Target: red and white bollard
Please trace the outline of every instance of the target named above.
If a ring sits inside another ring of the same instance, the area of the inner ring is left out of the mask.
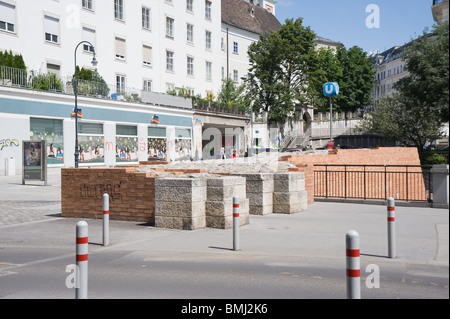
[[[347,299],[361,299],[360,288],[360,257],[359,236],[358,232],[352,230],[346,233],[346,272],[347,294]]]
[[[88,289],[88,224],[84,221],[79,221],[76,226],[76,254],[77,276],[77,284],[75,290],[76,299],[87,299]]]
[[[396,238],[395,229],[395,202],[394,198],[390,197],[387,201],[387,213],[388,235],[388,257],[391,258],[396,258],[396,247],[395,236]]]
[[[103,246],[108,246],[109,244],[109,196],[106,192],[102,197],[103,201]]]
[[[240,249],[239,244],[239,229],[240,225],[239,218],[239,201],[238,197],[233,197],[233,250],[237,251],[238,250]]]

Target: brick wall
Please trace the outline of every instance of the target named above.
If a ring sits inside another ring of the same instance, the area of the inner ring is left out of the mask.
[[[313,204],[314,202],[314,166],[311,164],[299,164],[298,163],[297,168],[290,168],[287,170],[294,172],[303,172],[305,177],[305,189],[307,192],[307,203],[309,204]]]
[[[288,161],[294,164],[337,164],[360,165],[420,165],[420,161],[417,148],[399,147],[379,147],[381,148],[365,149],[340,149],[330,151],[328,155],[291,155],[282,157],[281,161]]]
[[[137,173],[135,168],[81,168],[75,169],[73,168],[61,169],[61,201],[62,217],[78,218],[101,219],[103,211],[102,202],[102,197],[104,193],[108,193],[110,200],[110,220],[135,221],[153,223],[155,220],[155,180],[154,173]]]

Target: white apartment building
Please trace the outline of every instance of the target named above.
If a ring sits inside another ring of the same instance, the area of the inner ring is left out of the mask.
[[[0,0],[0,49],[22,54],[28,69],[45,73],[49,72],[56,73],[63,78],[71,78],[75,71],[74,51],[80,42],[86,40],[93,44],[98,62],[97,70],[108,84],[113,84],[120,89],[127,88],[165,93],[170,88],[186,88],[193,94],[200,94],[204,97],[207,92],[216,92],[220,89],[221,79],[221,1],[216,0],[31,0]],[[93,53],[89,45],[84,43],[76,51],[77,65],[90,69]]]
[[[242,84],[242,78],[247,77],[249,66],[249,62],[248,51],[251,44],[258,41],[261,35],[269,34],[270,30],[276,31],[280,29],[281,25],[275,16],[275,1],[237,0],[227,0],[222,2],[222,35],[221,39],[222,61],[222,66],[221,75],[222,79],[228,77],[238,84]]]
[[[400,79],[410,74],[405,70],[405,62],[402,58],[404,46],[400,47],[396,46],[380,54],[375,54],[373,58],[374,60],[374,67],[376,72],[375,77],[375,84],[373,92],[373,97],[375,106],[380,98],[385,98],[390,97],[395,93],[394,84]]]

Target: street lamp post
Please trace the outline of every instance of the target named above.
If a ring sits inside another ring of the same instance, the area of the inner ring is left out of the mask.
[[[81,44],[85,43],[89,44],[92,48],[93,53],[92,66],[96,66],[98,63],[96,59],[95,49],[93,45],[88,41],[81,41],[76,47],[74,53],[75,69],[74,80],[73,78],[74,85],[75,105],[74,112],[73,112],[75,116],[75,155],[74,153],[75,159],[75,168],[78,168],[78,161],[79,157],[78,146],[78,111],[77,94],[78,96],[77,87],[77,72],[76,53],[78,48]]]

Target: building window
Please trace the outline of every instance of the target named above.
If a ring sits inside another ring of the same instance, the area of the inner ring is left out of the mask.
[[[59,64],[51,63],[47,63],[47,72],[50,73],[54,74],[59,77],[60,76],[60,72],[61,66]]]
[[[194,58],[188,56],[187,59],[187,73],[189,76],[193,76],[194,74]]]
[[[124,7],[123,0],[114,0],[114,9],[115,19],[117,19],[123,21],[124,19]]]
[[[233,80],[236,84],[239,80],[239,75],[238,70],[233,70]]]
[[[189,12],[193,12],[193,0],[186,0],[186,10]]]
[[[116,75],[116,92],[119,94],[125,93],[126,91],[126,76],[122,75]]]
[[[30,131],[32,134],[33,138],[39,141],[42,140],[47,140],[47,164],[61,164],[63,159],[64,149],[63,120],[59,120],[36,118],[30,118]]]
[[[59,43],[59,19],[45,15],[44,18],[44,25],[45,39],[47,42],[58,43]]]
[[[169,37],[173,38],[174,34],[174,19],[167,17],[166,18],[166,36]]]
[[[115,40],[116,59],[123,60],[125,60],[126,54],[126,41],[127,40],[116,37]]]
[[[187,24],[187,42],[192,43],[193,43],[194,39],[194,26],[190,24]]]
[[[116,162],[128,162],[137,161],[138,159],[137,136],[138,136],[137,131],[137,126],[120,125],[116,125]]]
[[[144,45],[143,46],[143,64],[146,66],[152,66],[152,47]]]
[[[166,51],[166,70],[169,71],[173,72],[174,70],[174,52],[170,51]]]
[[[79,135],[78,134],[79,142],[79,162],[91,162],[95,159],[95,162],[104,162],[105,141],[103,128],[103,124],[91,123],[85,123],[81,122],[78,127]]]
[[[150,80],[144,80],[143,83],[143,90],[149,92],[153,91],[152,90],[152,81]]]
[[[82,0],[82,8],[87,9],[93,11],[93,0]]]
[[[15,13],[15,6],[10,4],[6,3],[0,1],[0,30],[6,31],[8,32],[15,33],[15,20],[16,22]]]
[[[238,54],[239,53],[239,49],[238,42],[233,42],[233,52],[234,54]]]
[[[205,19],[210,20],[211,20],[212,14],[211,16],[211,12],[212,2],[209,1],[205,1]]]
[[[206,40],[205,38],[206,44],[206,49],[210,50],[212,46],[211,47],[211,43],[212,33],[210,31],[206,31]]]
[[[145,30],[149,30],[151,29],[150,18],[150,9],[143,7],[142,8],[142,28],[147,29]]]
[[[96,37],[95,35],[96,33],[96,31],[92,29],[85,27],[83,27],[83,40],[86,41],[90,42],[95,48],[96,44],[96,40],[95,42]],[[83,49],[85,52],[89,52],[93,53],[94,52],[94,48],[90,45],[86,43],[83,44]]]
[[[206,62],[206,80],[211,81],[212,79],[212,63],[210,62]]]

